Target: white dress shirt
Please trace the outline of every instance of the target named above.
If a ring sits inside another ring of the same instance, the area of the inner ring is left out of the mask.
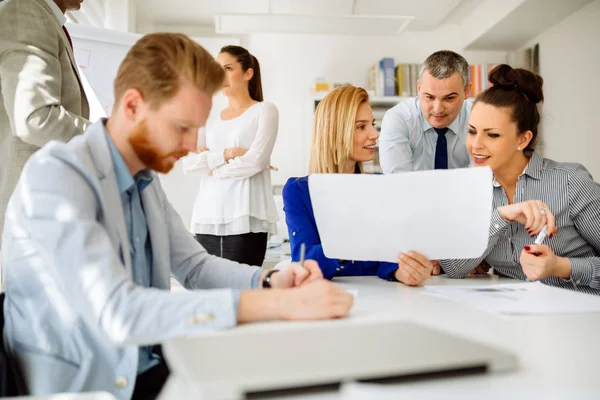
[[[217,235],[221,236],[259,232],[276,233],[276,226],[278,215],[273,196],[269,167],[271,153],[275,144],[278,128],[278,110],[272,103],[260,102],[251,106],[240,116],[227,120],[219,118],[206,131],[204,138],[201,131],[199,145],[205,144],[209,150],[199,154],[191,154],[184,159],[183,168],[185,173],[200,173],[202,177],[192,216],[191,227],[193,233]],[[226,161],[223,154],[225,149],[234,147],[248,149],[245,155]]]
[[[383,119],[379,141],[380,163],[385,174],[389,174],[401,172],[434,169],[436,147],[438,136],[434,129],[423,116],[420,106],[419,97],[405,100],[387,111]],[[448,126],[447,139],[448,169],[469,167],[469,157],[466,147],[466,140],[468,120],[473,103],[471,99],[466,99],[463,104],[461,111],[453,122]]]
[[[53,14],[56,18],[62,27],[67,21],[67,19],[63,12],[60,9],[53,0],[45,0],[48,5],[52,11]]]

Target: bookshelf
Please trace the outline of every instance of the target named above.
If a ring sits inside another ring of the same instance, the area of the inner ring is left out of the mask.
[[[376,128],[380,133],[381,127],[381,123],[386,111],[393,107],[397,104],[410,97],[398,96],[370,96],[369,99],[374,115]],[[375,156],[373,161],[367,163],[363,163],[363,172],[367,173],[376,174],[382,173],[382,169],[379,162],[379,148],[377,147],[375,152]],[[319,102],[327,95],[327,92],[315,94],[312,98],[312,108],[313,116]]]

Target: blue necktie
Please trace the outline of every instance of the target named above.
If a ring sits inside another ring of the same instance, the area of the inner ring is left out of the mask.
[[[434,165],[434,169],[448,169],[448,161],[447,146],[446,133],[448,130],[448,128],[444,128],[440,129],[434,128],[438,136],[436,147],[435,160]]]

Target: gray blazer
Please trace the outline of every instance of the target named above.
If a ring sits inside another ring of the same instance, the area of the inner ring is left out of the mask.
[[[0,205],[0,231],[2,230],[5,208],[24,165],[30,156],[42,146],[52,140],[67,141],[76,135],[84,132],[88,124],[89,108],[78,74],[73,53],[60,24],[44,0],[5,0],[0,5]]]
[[[172,337],[236,326],[237,310],[234,290],[224,288],[250,289],[253,275],[258,269],[209,255],[185,228],[179,216],[168,201],[157,176],[142,193],[142,203],[146,215],[152,248],[151,288],[140,287],[133,283],[129,242],[120,195],[103,121],[99,121],[68,143],[52,142],[31,157],[9,202],[3,239],[2,262],[6,283],[5,328],[6,343],[19,361],[31,394],[40,395],[61,392],[108,391],[120,399],[130,399],[136,378],[139,346],[160,343]],[[170,293],[170,273],[190,291]]]

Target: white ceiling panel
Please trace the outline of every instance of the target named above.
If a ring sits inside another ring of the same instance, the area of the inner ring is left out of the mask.
[[[354,7],[357,15],[382,15],[415,16],[406,30],[432,30],[442,23],[463,2],[472,3],[480,0],[356,0],[355,7],[353,0],[181,0],[137,0],[137,21],[149,23],[156,22],[163,22],[202,25],[213,25],[215,13],[268,13],[336,15],[351,15]]]

